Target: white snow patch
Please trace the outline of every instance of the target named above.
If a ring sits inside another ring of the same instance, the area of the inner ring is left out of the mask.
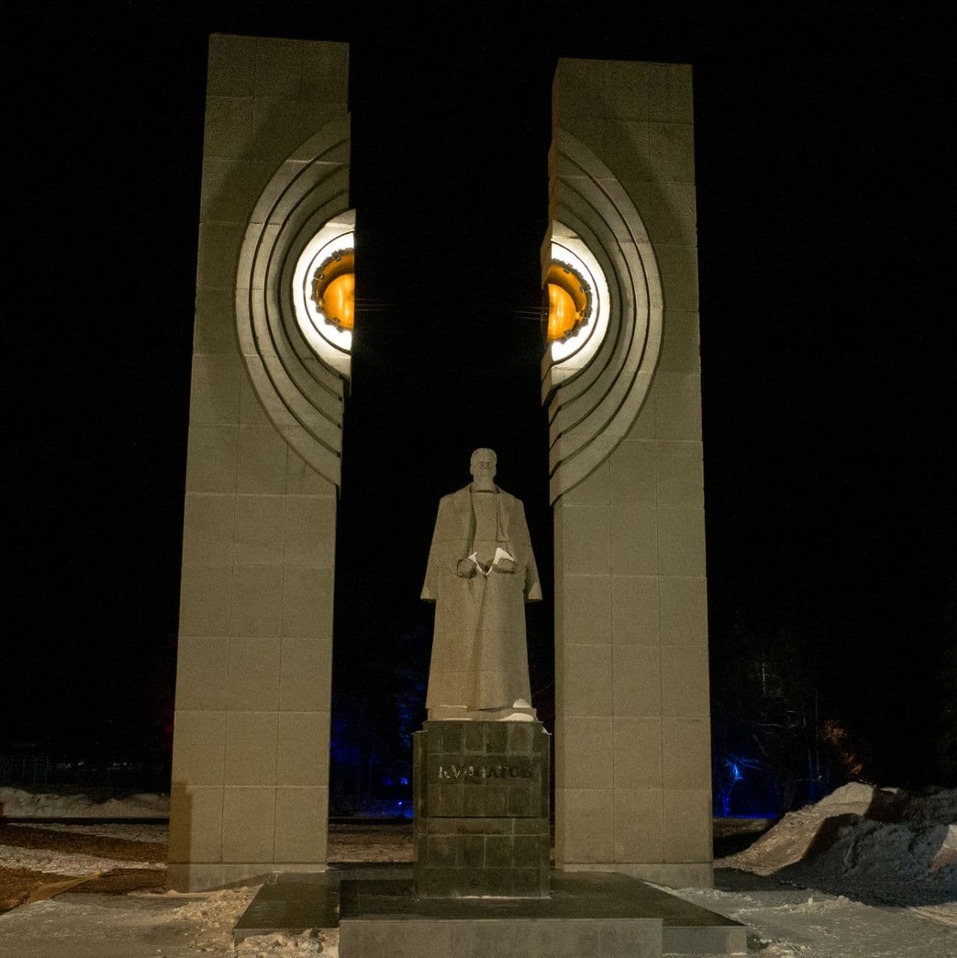
[[[32,793],[16,788],[0,787],[0,817],[13,818],[169,818],[169,796],[152,793],[133,794],[122,799],[109,799],[99,803],[84,795],[70,794]]]
[[[715,895],[713,890],[695,889],[670,890],[674,894],[748,926],[748,954],[758,953],[762,958],[899,958],[957,958],[957,932],[951,919],[957,916],[941,907],[914,909],[868,905],[847,897],[777,885],[769,880],[766,888]]]
[[[21,869],[74,877],[92,877],[119,868],[161,870],[166,869],[166,862],[156,862],[116,860],[81,854],[72,854],[44,849],[37,849],[0,845],[0,866],[10,869]]]
[[[339,934],[337,929],[315,930],[311,929],[299,935],[294,935],[278,933],[260,936],[250,936],[239,943],[236,952],[237,958],[339,958]]]
[[[10,823],[12,828],[34,828],[41,827],[45,831],[78,834],[129,841],[165,844],[168,839],[168,826],[165,822],[155,823],[117,823],[105,821],[100,823],[81,824],[51,823],[45,822],[40,826],[27,822]]]
[[[188,920],[203,927],[219,927],[226,918],[234,922],[248,906],[260,889],[261,885],[205,892],[180,893],[170,890],[162,894],[165,899],[172,900],[182,899],[183,903],[174,909],[173,913],[177,919]],[[139,892],[140,897],[155,898],[157,893]]]

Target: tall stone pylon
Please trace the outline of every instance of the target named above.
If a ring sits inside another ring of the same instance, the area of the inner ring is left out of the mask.
[[[550,159],[550,229],[543,248],[543,277],[557,305],[543,366],[543,400],[549,412],[555,541],[556,639],[556,857],[559,868],[618,871],[672,886],[712,884],[709,694],[691,67],[681,64],[561,59],[553,86],[553,138]]]
[[[349,381],[351,329],[318,311],[315,284],[327,263],[343,269],[353,248],[354,217],[349,207],[348,48],[346,44],[217,35],[210,38],[186,489],[169,848],[169,883],[176,889],[203,889],[278,871],[323,871],[326,862],[334,559],[344,391]]]

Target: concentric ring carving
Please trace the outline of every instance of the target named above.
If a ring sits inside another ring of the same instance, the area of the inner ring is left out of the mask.
[[[662,287],[652,245],[636,208],[620,182],[586,145],[566,131],[558,130],[551,148],[550,233],[542,252],[547,262],[554,247],[583,245],[595,260],[607,285],[608,323],[599,343],[584,360],[561,360],[550,345],[543,360],[542,403],[547,404],[550,427],[550,499],[552,503],[579,484],[605,460],[629,432],[648,394],[661,347],[663,306]]]
[[[355,217],[349,206],[350,118],[344,117],[326,125],[284,161],[261,194],[248,223],[237,269],[235,307],[239,345],[254,389],[274,425],[300,457],[338,487],[341,479],[343,397],[351,372],[351,357],[346,351],[331,359],[314,351],[304,337],[295,316],[293,276],[298,259],[309,242],[321,230],[354,231]]]

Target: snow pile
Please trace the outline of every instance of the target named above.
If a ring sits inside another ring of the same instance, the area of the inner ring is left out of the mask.
[[[188,925],[200,951],[214,951],[227,941],[231,944],[233,927],[255,897],[262,886],[257,885],[216,891],[181,894],[172,890],[164,894],[163,898],[173,901],[183,898],[183,902],[169,914],[169,921]],[[145,891],[143,898],[148,900],[154,896]]]
[[[260,936],[250,936],[239,943],[236,950],[236,958],[339,958],[338,929],[326,929],[324,930],[309,930],[300,935],[278,933]]]
[[[0,818],[167,818],[169,814],[169,797],[152,793],[134,794],[122,799],[110,799],[99,803],[86,796],[78,794],[34,794],[17,788],[0,788]]]
[[[219,953],[225,943],[231,943],[233,926],[255,897],[261,885],[232,889],[182,894],[170,891],[161,896],[167,900],[175,900],[181,897],[185,900],[169,914],[170,921],[188,923],[192,936],[201,952]],[[239,942],[233,954],[238,958],[338,958],[338,929],[310,929],[301,934],[279,933],[249,937]],[[142,893],[145,899],[156,897],[150,893]]]
[[[722,861],[723,865],[751,871],[761,875],[768,875],[806,858],[817,835],[826,821],[833,819],[848,821],[864,816],[872,803],[875,788],[859,783],[849,783],[817,803],[785,815],[781,821],[747,849]]]
[[[844,890],[876,899],[916,903],[933,903],[957,899],[957,789],[938,789],[920,797],[895,789],[883,789],[852,782],[815,804],[786,815],[774,828],[744,851],[719,861],[720,866],[740,869],[828,889]]]

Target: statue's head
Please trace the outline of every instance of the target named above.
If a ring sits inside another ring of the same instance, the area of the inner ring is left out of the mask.
[[[470,461],[470,472],[476,484],[491,484],[496,474],[497,456],[493,450],[486,448],[479,448],[472,453]]]

